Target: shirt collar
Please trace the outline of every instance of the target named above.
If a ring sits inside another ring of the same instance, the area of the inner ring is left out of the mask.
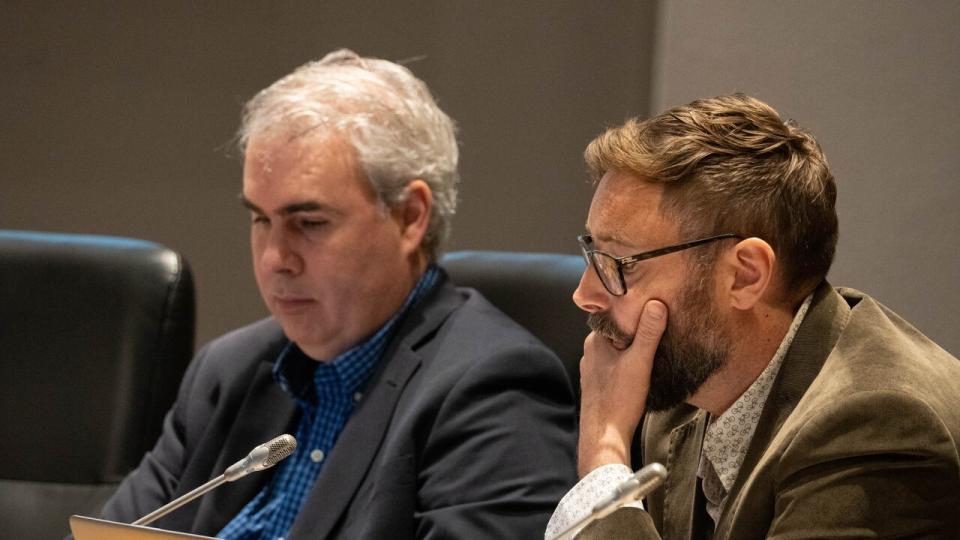
[[[294,342],[289,342],[281,352],[273,368],[273,377],[284,390],[304,406],[314,403],[317,384],[330,384],[331,378],[335,378],[340,386],[348,393],[353,393],[364,384],[382,355],[400,320],[410,309],[420,302],[435,285],[440,275],[439,267],[431,263],[408,294],[400,308],[382,326],[366,339],[336,356],[332,361],[324,363],[310,359]]]
[[[756,428],[765,403],[788,350],[811,304],[812,294],[806,298],[796,314],[776,353],[765,369],[744,393],[720,416],[712,419],[705,433],[702,452],[713,467],[725,490],[729,492],[733,485],[746,454],[748,445]]]

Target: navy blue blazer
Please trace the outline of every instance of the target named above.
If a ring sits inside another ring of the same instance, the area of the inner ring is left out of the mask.
[[[473,290],[453,287],[444,276],[423,301],[405,316],[308,496],[287,538],[291,540],[331,538],[541,538],[547,521],[559,498],[575,483],[575,393],[558,357]],[[106,519],[130,522],[205,482],[248,453],[251,448],[279,434],[296,430],[299,412],[294,401],[274,382],[270,370],[287,340],[274,319],[266,319],[216,339],[200,351],[190,365],[156,446],[124,481],[102,511]],[[214,536],[264,485],[273,471],[264,471],[223,486],[156,522],[155,527]]]

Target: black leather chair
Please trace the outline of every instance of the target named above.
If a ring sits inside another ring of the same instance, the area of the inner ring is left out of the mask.
[[[445,254],[440,261],[456,284],[475,288],[500,309],[535,335],[556,353],[564,363],[576,388],[579,380],[579,361],[582,355],[583,343],[587,333],[586,316],[572,301],[571,296],[578,284],[585,266],[583,258],[579,256],[547,253],[523,253],[492,251],[461,251]]]
[[[92,515],[157,439],[164,414],[175,398],[175,391],[194,349],[194,293],[191,273],[181,256],[157,244],[125,238],[7,231],[0,231],[0,409],[4,417],[0,424],[0,536],[7,538],[59,538],[68,533],[68,516],[74,513]]]

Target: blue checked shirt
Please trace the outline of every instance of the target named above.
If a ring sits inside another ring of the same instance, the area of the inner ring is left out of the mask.
[[[296,400],[302,412],[296,435],[298,446],[294,453],[280,465],[273,478],[218,534],[218,538],[233,540],[274,540],[283,538],[293,523],[310,489],[315,482],[329,454],[361,395],[359,391],[382,356],[394,328],[403,314],[433,287],[439,275],[438,267],[431,265],[418,281],[398,312],[367,340],[339,355],[331,362],[318,362],[309,358],[292,342],[281,352],[272,374],[283,389]]]

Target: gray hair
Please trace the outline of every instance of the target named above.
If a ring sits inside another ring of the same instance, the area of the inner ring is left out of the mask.
[[[414,76],[407,68],[386,60],[361,57],[346,48],[330,53],[320,60],[305,64],[261,91],[246,104],[237,138],[239,150],[243,153],[252,137],[262,135],[288,135],[292,139],[311,133],[341,135],[355,150],[363,172],[385,206],[393,206],[403,201],[403,190],[410,181],[421,178],[431,188],[434,201],[429,224],[422,246],[433,261],[449,233],[457,202],[458,170],[458,150],[453,121],[437,105],[425,83]]]

